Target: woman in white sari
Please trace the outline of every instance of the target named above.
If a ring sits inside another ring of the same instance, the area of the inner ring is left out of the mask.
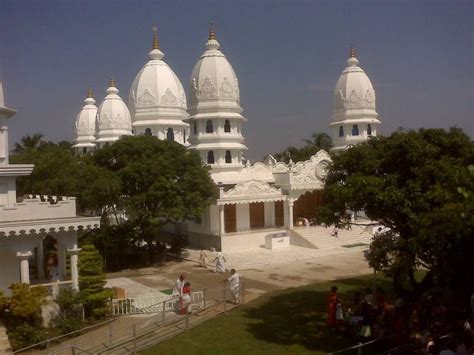
[[[215,268],[214,272],[216,272],[225,273],[226,269],[226,259],[222,253],[223,252],[218,252],[214,260],[215,264]]]

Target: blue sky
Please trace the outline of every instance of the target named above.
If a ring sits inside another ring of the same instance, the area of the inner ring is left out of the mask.
[[[249,158],[253,160],[261,159],[263,155],[279,151],[289,145],[299,145],[314,132],[329,132],[328,125],[331,116],[334,85],[345,66],[350,42],[356,47],[361,66],[371,79],[377,94],[377,110],[382,121],[381,133],[388,134],[400,127],[409,128],[459,126],[474,137],[473,1],[455,0],[319,1],[297,0],[212,1],[68,0],[0,0],[0,74],[3,80],[7,105],[19,111],[9,124],[10,144],[24,135],[40,132],[52,140],[73,139],[74,120],[83,103],[87,88],[93,88],[98,105],[105,95],[107,80],[112,76],[116,78],[121,97],[126,99],[133,78],[146,61],[152,38],[151,27],[158,25],[160,42],[165,58],[187,89],[192,68],[203,51],[210,21],[214,22],[222,51],[227,55],[239,78],[242,105],[248,121],[244,128]]]

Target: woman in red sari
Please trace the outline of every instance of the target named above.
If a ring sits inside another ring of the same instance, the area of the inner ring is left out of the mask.
[[[331,289],[330,293],[328,295],[327,301],[328,303],[327,308],[327,312],[328,316],[327,321],[328,326],[335,328],[337,325],[336,313],[337,309],[337,305],[339,301],[339,297],[337,294],[337,290],[338,290],[337,286],[332,286]]]

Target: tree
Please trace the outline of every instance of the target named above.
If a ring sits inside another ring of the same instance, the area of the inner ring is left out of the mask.
[[[43,139],[44,135],[40,133],[36,133],[31,136],[29,134],[25,136],[20,139],[20,143],[15,143],[13,152],[17,154],[30,150],[36,150],[40,147],[42,143],[44,143]]]
[[[304,138],[306,145],[300,148],[297,148],[292,146],[288,147],[282,152],[274,154],[274,157],[279,161],[283,161],[286,163],[288,163],[290,159],[294,162],[309,160],[311,156],[315,154],[320,150],[324,150],[329,151],[333,146],[331,137],[325,133],[313,133],[310,140]]]
[[[133,226],[137,232],[138,239],[145,242],[148,246],[149,254],[149,263],[153,263],[154,250],[161,245],[157,242],[161,227],[172,222],[178,222],[196,218],[201,216],[204,210],[216,196],[216,189],[210,177],[208,169],[202,165],[200,156],[195,151],[189,151],[183,146],[174,142],[163,141],[151,136],[122,137],[113,144],[97,151],[92,157],[96,165],[107,170],[115,175],[120,183],[120,194],[115,195],[114,205],[121,211],[125,211],[127,223]]]
[[[346,226],[352,224],[349,211],[364,212],[368,219],[390,229],[375,236],[368,257],[371,266],[393,277],[394,285],[400,292],[406,291],[402,281],[407,278],[415,296],[433,287],[451,291],[450,298],[466,301],[474,289],[471,277],[467,271],[474,268],[472,253],[474,249],[474,181],[471,167],[474,163],[474,146],[470,138],[459,129],[451,128],[448,132],[441,129],[422,129],[418,131],[398,131],[387,137],[377,137],[366,143],[359,144],[335,156],[329,170],[324,191],[325,206],[320,210],[320,220],[325,223]],[[420,267],[429,271],[421,282],[417,282],[414,273]]]
[[[82,247],[82,250],[79,255],[78,265],[79,271],[79,287],[81,291],[85,314],[89,318],[99,319],[105,317],[108,312],[106,301],[112,296],[112,292],[104,288],[106,281],[106,277],[102,257],[93,245],[87,244]]]

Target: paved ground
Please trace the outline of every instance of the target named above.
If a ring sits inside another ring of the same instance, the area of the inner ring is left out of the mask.
[[[332,250],[319,250],[291,246],[284,249],[271,251],[263,248],[255,250],[224,253],[228,261],[228,268],[234,268],[244,277],[246,289],[253,289],[257,294],[277,289],[300,286],[311,283],[372,273],[363,257],[363,247],[351,248],[336,248]],[[199,250],[188,250],[183,254],[186,259],[180,262],[171,262],[159,267],[153,267],[119,272],[108,275],[109,283],[126,289],[129,297],[136,297],[140,295],[149,294],[151,290],[160,290],[172,288],[175,281],[181,273],[185,273],[187,279],[191,284],[193,290],[207,289],[210,298],[218,298],[222,297],[223,284],[219,282],[228,276],[214,272],[211,264],[207,270],[198,266]]]

